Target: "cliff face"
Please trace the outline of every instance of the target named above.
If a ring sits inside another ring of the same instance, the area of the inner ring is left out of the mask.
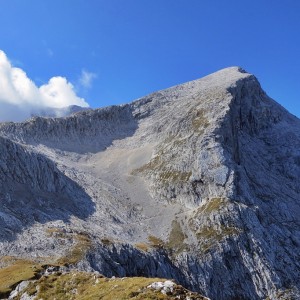
[[[26,228],[31,226],[35,223],[46,223],[52,220],[63,220],[63,222],[68,222],[71,216],[75,216],[83,220],[91,214],[94,210],[94,204],[91,199],[77,183],[72,180],[56,167],[56,163],[44,156],[29,149],[25,146],[19,144],[5,138],[0,137],[0,149],[1,153],[0,164],[0,180],[1,184],[0,199],[1,203],[0,222],[2,229],[0,235],[0,240],[14,240],[16,234]]]
[[[27,258],[32,256],[60,258],[78,246],[78,236],[83,234],[90,239],[84,253],[71,263],[84,270],[97,270],[108,276],[144,276],[173,278],[187,287],[199,291],[212,299],[278,299],[299,294],[300,260],[300,121],[267,96],[254,76],[236,67],[222,70],[201,79],[149,95],[130,104],[89,111],[80,112],[70,117],[53,119],[35,118],[23,123],[0,123],[0,145],[2,155],[0,159],[1,200],[2,205],[0,220],[2,227],[0,250],[2,254]]]

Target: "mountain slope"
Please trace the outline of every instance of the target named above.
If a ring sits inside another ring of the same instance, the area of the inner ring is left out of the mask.
[[[76,266],[85,270],[96,270],[107,276],[142,276],[173,278],[184,285],[213,299],[281,299],[287,293],[298,294],[300,278],[300,226],[300,121],[267,96],[254,76],[239,68],[234,67],[225,69],[198,80],[152,94],[129,104],[81,112],[67,118],[35,118],[23,123],[0,123],[2,155],[0,166],[1,181],[3,185],[9,180],[10,189],[4,189],[0,200],[6,204],[1,211],[1,222],[7,233],[1,236],[1,254],[26,258],[34,256],[60,258],[76,245],[76,235],[84,233],[91,240],[91,245],[78,259]],[[30,213],[10,204],[22,201],[20,194],[14,192],[21,182],[27,186],[29,177],[31,186],[22,193],[31,197],[30,210],[45,218],[25,223]],[[13,169],[8,173],[5,168],[9,155],[14,158],[18,173]],[[39,199],[45,192],[54,210],[49,210]],[[14,216],[16,225],[10,223],[8,215]],[[14,226],[21,232],[16,236],[12,231]],[[49,234],[49,230],[60,232],[64,234]],[[40,185],[41,179],[51,186]],[[21,149],[11,153],[10,147]],[[62,196],[57,201],[57,193]]]

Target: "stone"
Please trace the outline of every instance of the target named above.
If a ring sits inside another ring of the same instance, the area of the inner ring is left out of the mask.
[[[268,96],[262,89],[256,77],[237,67],[224,69],[203,78],[148,95],[129,104],[79,112],[71,116],[62,118],[45,118],[37,117],[21,123],[0,123],[0,203],[0,254],[30,259],[37,257],[68,257],[71,249],[79,245],[78,238],[88,237],[90,244],[76,263],[71,264],[70,268],[99,272],[108,277],[143,276],[173,279],[177,282],[212,299],[280,299],[281,294],[299,294],[300,260],[300,186],[300,121]]]

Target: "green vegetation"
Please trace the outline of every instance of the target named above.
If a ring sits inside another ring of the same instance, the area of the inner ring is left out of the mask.
[[[78,263],[84,256],[88,250],[92,247],[92,243],[91,240],[87,234],[81,233],[79,233],[75,235],[75,237],[76,243],[65,256],[57,260],[57,264],[62,265],[72,265]]]
[[[209,121],[205,115],[205,111],[202,109],[200,109],[195,112],[193,112],[194,115],[192,121],[192,127],[194,131],[200,135],[204,133],[205,127],[206,129],[209,125]]]
[[[53,258],[41,258],[34,260],[36,261],[30,260],[20,259],[12,257],[1,257],[0,262],[2,267],[0,270],[0,296],[4,296],[8,294],[19,282],[35,278],[37,274],[42,270],[44,265],[53,265],[53,260],[55,265],[70,265],[78,263],[92,246],[89,236],[83,233],[72,233],[71,237],[76,240],[75,244],[65,256],[60,258],[57,261]],[[46,231],[49,236],[54,236],[57,238],[70,238],[70,236],[67,234],[62,230],[58,228],[50,228]]]
[[[159,175],[160,180],[164,182],[164,181],[171,182],[187,182],[191,176],[192,174],[192,172],[182,172],[174,170],[168,170],[170,171],[161,172]]]
[[[231,236],[240,234],[241,230],[238,228],[231,226],[230,227],[226,226],[222,226],[219,228],[215,228],[207,226],[203,226],[205,227],[200,228],[196,233],[197,238],[201,247],[201,250],[203,250],[203,252],[207,252],[219,242],[224,239]]]
[[[102,238],[101,240],[102,244],[107,245],[112,245],[113,243],[113,241],[111,239],[107,238]]]
[[[122,300],[131,299],[141,300],[142,299],[175,299],[175,297],[169,297],[157,291],[145,288],[150,284],[157,281],[162,281],[161,279],[153,278],[131,277],[133,278],[120,278],[110,279],[95,275],[91,273],[73,271],[65,274],[54,274],[46,277],[44,276],[37,281],[29,285],[26,290],[27,294],[37,296],[37,299],[54,299],[59,300],[74,299],[87,300],[100,299],[105,300],[118,299]]]
[[[139,243],[135,244],[135,246],[136,248],[145,252],[147,252],[149,249],[149,245],[145,243]]]
[[[150,246],[154,247],[155,248],[164,248],[165,246],[165,245],[164,241],[159,238],[156,237],[152,235],[151,234],[148,238],[148,240],[150,244]]]
[[[146,164],[132,171],[132,175],[136,175],[136,174],[145,172],[153,170],[157,170],[161,164],[160,157],[161,156],[157,155]]]
[[[169,240],[167,244],[166,243],[166,247],[170,249],[176,253],[179,253],[183,251],[188,248],[188,245],[184,243],[184,241],[186,237],[182,230],[180,223],[176,220],[173,220],[172,224],[172,228],[169,236]]]
[[[81,232],[76,232],[68,233],[64,230],[60,228],[52,227],[53,228],[48,228],[46,231],[47,235],[58,239],[71,239],[75,241],[75,244],[64,257],[59,258],[56,262],[56,264],[61,265],[70,265],[75,264],[81,260],[89,249],[92,247],[92,243],[90,238],[87,233]]]
[[[139,168],[132,171],[132,175],[136,175],[140,173],[150,174],[156,174],[160,180],[164,183],[168,182],[172,183],[183,182],[187,182],[192,174],[192,172],[188,170],[184,170],[176,169],[176,166],[173,161],[175,157],[172,153],[172,149],[177,149],[183,146],[186,142],[186,138],[180,138],[180,134],[179,136],[169,135],[160,145],[155,157],[154,157],[147,163]]]
[[[161,239],[155,236],[151,235],[148,238],[148,243],[139,243],[135,244],[136,248],[145,252],[149,251],[150,248],[162,249],[162,248],[173,253],[177,254],[187,249],[188,249],[188,245],[184,243],[184,241],[186,237],[182,230],[180,223],[176,220],[173,220],[172,224],[172,228],[167,242],[165,242]]]
[[[135,175],[139,173],[143,173],[154,172],[159,176],[160,181],[165,183],[168,182],[176,183],[179,182],[187,182],[190,178],[193,172],[189,171],[182,171],[173,169],[166,164],[161,155],[158,155],[149,162],[141,167],[137,169],[133,170],[132,174]]]
[[[29,280],[35,278],[38,272],[42,270],[42,266],[34,262],[29,260],[24,260],[18,259],[11,257],[12,258],[5,257],[6,263],[9,263],[10,265],[1,269],[0,270],[0,298],[7,296],[14,287],[20,282],[25,280]],[[10,262],[7,261],[10,260]]]
[[[201,213],[205,212],[205,213],[209,214],[213,212],[213,211],[217,211],[221,209],[222,207],[226,205],[227,201],[226,198],[212,198],[208,200],[207,203],[206,203],[199,208],[198,212]]]

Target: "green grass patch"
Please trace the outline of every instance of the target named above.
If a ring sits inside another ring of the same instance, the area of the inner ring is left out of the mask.
[[[162,294],[162,293],[146,288],[147,286],[156,281],[162,281],[162,279],[137,277],[109,279],[102,276],[98,276],[91,273],[73,271],[66,274],[55,274],[45,277],[40,278],[38,281],[30,284],[26,290],[27,294],[34,295],[39,299],[49,299],[64,300],[68,299],[81,300],[92,300],[96,299],[109,300],[116,299],[120,300],[135,299],[139,300],[146,299],[155,299],[159,300],[170,299],[174,299]]]
[[[147,252],[149,249],[149,245],[145,243],[137,243],[136,245],[135,243],[135,248],[136,248],[145,252]]]
[[[185,172],[173,170],[169,170],[167,171],[162,171],[159,175],[160,180],[164,182],[164,181],[169,182],[187,182],[191,176],[192,174],[192,172]]]
[[[149,243],[151,247],[158,248],[164,248],[165,246],[165,244],[163,240],[159,238],[155,237],[157,236],[150,235],[148,238]]]
[[[88,250],[92,247],[92,243],[90,238],[87,234],[81,233],[77,233],[74,237],[76,241],[76,243],[65,256],[57,260],[57,264],[62,265],[72,265],[78,263],[84,257]]]
[[[16,285],[22,281],[33,279],[47,265],[70,265],[78,263],[83,258],[87,251],[91,248],[92,244],[91,240],[88,235],[81,233],[77,233],[67,234],[62,230],[58,228],[48,228],[46,231],[47,235],[57,238],[74,238],[76,242],[74,246],[66,254],[66,255],[58,259],[47,257],[49,258],[44,257],[35,259],[36,261],[7,256],[0,258],[0,264],[2,267],[0,270],[0,298],[6,297]]]
[[[215,246],[221,241],[227,238],[228,237],[240,234],[242,232],[241,229],[231,226],[222,226],[219,228],[215,228],[207,226],[203,226],[203,227],[199,229],[196,233],[196,236],[199,242],[202,251],[205,252],[209,251],[209,250]]]
[[[188,245],[184,243],[184,241],[186,237],[182,230],[180,223],[176,220],[173,220],[172,224],[172,228],[170,233],[168,243],[167,241],[166,247],[170,249],[176,253],[179,253],[187,249],[188,249]]]
[[[198,213],[205,213],[209,214],[215,211],[221,210],[220,209],[224,206],[225,206],[227,202],[225,198],[217,197],[216,198],[212,198],[208,200],[205,204],[200,207],[198,211],[200,212]]]
[[[1,269],[0,270],[0,298],[7,296],[12,289],[20,282],[25,280],[29,280],[35,278],[38,272],[42,270],[41,265],[35,263],[34,261],[10,258],[11,260],[10,265]]]

